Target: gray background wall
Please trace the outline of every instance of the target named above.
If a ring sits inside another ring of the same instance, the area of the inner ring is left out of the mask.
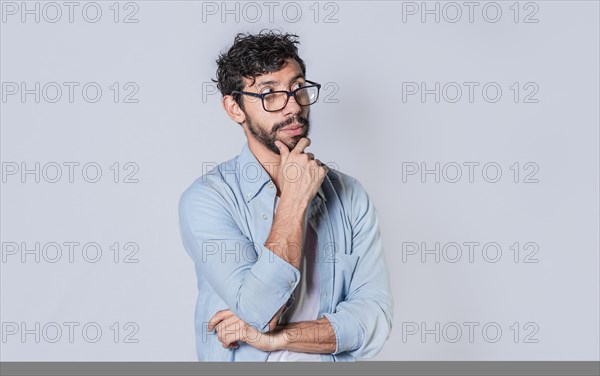
[[[210,165],[238,155],[245,139],[241,129],[224,115],[214,83],[215,58],[232,43],[235,33],[274,27],[299,34],[309,78],[324,84],[320,103],[312,108],[311,150],[320,159],[361,180],[378,208],[395,301],[394,328],[388,342],[375,360],[599,360],[598,160],[599,124],[599,6],[597,1],[471,2],[330,1],[326,2],[238,2],[162,1],[45,3],[2,1],[1,44],[1,157],[2,161],[1,224],[2,245],[1,280],[1,360],[195,360],[193,315],[196,293],[193,265],[180,243],[176,207],[180,193]]]

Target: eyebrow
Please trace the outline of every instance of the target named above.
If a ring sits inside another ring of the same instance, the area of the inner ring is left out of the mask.
[[[275,86],[281,84],[277,81],[273,80],[269,80],[265,81],[262,81],[255,85],[257,89],[263,86],[267,85],[271,85]],[[295,81],[300,78],[304,78],[304,75],[301,73],[299,73],[288,82],[291,83]]]

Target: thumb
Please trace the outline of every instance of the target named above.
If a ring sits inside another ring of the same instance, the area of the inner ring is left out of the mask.
[[[276,140],[275,143],[280,152],[280,156],[283,157],[287,156],[289,154],[289,150],[287,146],[282,142],[278,140]]]

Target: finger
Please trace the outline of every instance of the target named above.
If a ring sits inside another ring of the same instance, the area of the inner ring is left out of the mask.
[[[224,346],[225,348],[230,349],[235,349],[239,347],[239,345],[237,341],[236,342],[232,342],[230,343],[226,346]]]
[[[317,164],[317,172],[319,176],[323,176],[323,177],[327,175],[329,170],[328,166],[317,159],[315,159],[315,160]]]
[[[241,335],[239,328],[241,320],[240,320],[235,316],[231,318],[224,320],[216,326],[216,331],[218,340],[220,341],[223,348],[227,349],[234,348],[238,348],[238,341]]]
[[[287,146],[282,142],[278,140],[276,140],[275,143],[280,152],[280,156],[283,157],[287,156],[289,153],[290,152]]]
[[[295,147],[292,152],[299,153],[303,153],[305,148],[309,146],[311,142],[311,141],[309,138],[305,137],[301,139],[300,140]]]
[[[208,331],[212,331],[217,324],[223,320],[233,315],[233,311],[232,313],[231,310],[227,309],[228,310],[223,310],[219,311],[209,320],[208,325]]]
[[[227,344],[231,343],[232,341],[236,341],[241,339],[242,332],[241,332],[244,322],[234,315],[222,321],[216,326],[217,336],[220,342]]]
[[[219,328],[226,336],[233,336],[234,333],[239,333],[243,325],[243,321],[236,316],[234,314],[221,322],[217,325],[217,329],[219,332]],[[236,340],[240,338],[235,338]]]
[[[213,331],[212,330],[216,324],[217,323],[221,321],[224,314],[227,310],[219,310],[221,311],[217,311],[209,321],[207,326],[208,326],[209,331]]]
[[[309,157],[309,161],[310,160],[314,159],[314,154],[309,152],[306,152],[308,153],[304,153]]]
[[[237,348],[239,347],[239,343],[236,339],[236,341],[226,342],[227,343],[227,347],[225,348]]]

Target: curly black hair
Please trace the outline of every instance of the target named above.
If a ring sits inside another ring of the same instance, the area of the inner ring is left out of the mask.
[[[306,68],[304,62],[298,55],[298,48],[295,44],[299,44],[298,35],[271,30],[262,30],[258,34],[242,33],[237,34],[231,47],[226,53],[221,53],[217,61],[217,79],[212,81],[217,83],[217,87],[223,95],[231,95],[233,91],[242,91],[244,86],[243,77],[250,79],[253,85],[256,76],[277,71],[281,69],[289,58],[296,60],[299,64],[303,74],[306,75]],[[239,93],[233,96],[237,103],[243,108]]]

